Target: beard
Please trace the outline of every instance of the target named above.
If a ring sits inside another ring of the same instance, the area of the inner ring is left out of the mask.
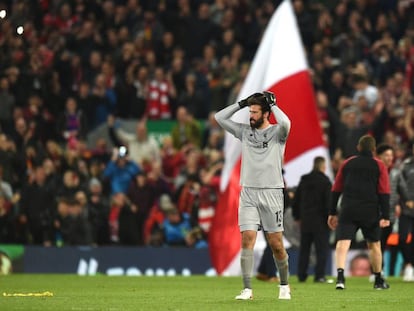
[[[251,128],[256,129],[260,128],[263,125],[264,121],[263,115],[262,117],[256,120],[250,119],[250,124]]]

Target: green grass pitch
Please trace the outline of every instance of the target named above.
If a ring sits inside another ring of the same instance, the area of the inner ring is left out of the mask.
[[[391,286],[389,290],[378,291],[373,289],[373,284],[368,282],[368,278],[348,278],[345,291],[334,290],[335,284],[314,284],[311,279],[304,283],[298,283],[295,277],[291,277],[292,301],[277,300],[278,287],[276,283],[265,283],[253,279],[254,300],[248,301],[237,301],[233,299],[241,289],[241,277],[207,277],[203,276],[177,277],[133,277],[119,276],[113,277],[101,275],[94,276],[25,274],[14,274],[0,277],[0,310],[52,310],[56,311],[73,310],[211,310],[278,310],[330,310],[412,310],[414,303],[414,283],[407,283],[398,278],[388,278]],[[52,292],[54,296],[48,297],[24,296],[5,296],[5,294],[17,294],[42,293],[47,291]]]

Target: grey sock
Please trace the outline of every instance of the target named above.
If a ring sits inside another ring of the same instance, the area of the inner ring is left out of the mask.
[[[289,261],[288,263],[289,256],[287,255],[285,259],[281,260],[277,260],[274,256],[274,260],[276,265],[279,272],[280,280],[280,285],[286,285],[288,284],[289,272]]]
[[[241,252],[241,264],[242,276],[244,287],[245,288],[252,288],[251,285],[251,281],[253,270],[254,258],[253,254],[253,250],[247,249],[242,249]]]

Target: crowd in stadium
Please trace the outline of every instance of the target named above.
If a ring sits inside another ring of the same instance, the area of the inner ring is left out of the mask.
[[[258,0],[42,0],[36,1],[8,0],[0,3],[0,242],[46,245],[181,245],[191,247],[205,247],[217,197],[223,158],[223,131],[214,120],[213,113],[235,101],[266,25],[280,1]],[[334,172],[345,158],[353,154],[360,136],[367,133],[395,148],[395,168],[411,157],[414,138],[414,0],[344,0],[338,1],[292,0],[307,57],[314,86],[318,113],[332,160],[330,164]],[[172,132],[159,143],[153,140],[148,130],[146,120],[174,120]],[[110,142],[98,138],[92,148],[86,143],[88,134],[103,124],[107,125]],[[137,120],[136,131],[131,133],[119,126],[118,119]]]

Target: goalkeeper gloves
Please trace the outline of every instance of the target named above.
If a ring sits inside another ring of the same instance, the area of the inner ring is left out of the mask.
[[[238,103],[240,108],[241,109],[248,106],[248,101],[249,97],[247,98],[246,98],[242,100],[241,99]]]
[[[263,93],[263,94],[265,97],[270,109],[274,106],[276,106],[276,99],[275,95],[271,92],[266,91],[264,92]]]

